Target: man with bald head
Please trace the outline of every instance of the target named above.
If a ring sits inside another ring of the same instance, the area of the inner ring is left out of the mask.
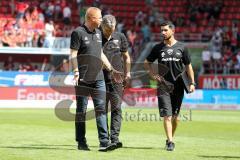
[[[119,81],[121,73],[115,70],[110,63],[102,51],[102,38],[101,33],[99,29],[96,29],[100,26],[102,19],[101,10],[95,7],[91,7],[87,9],[85,17],[85,22],[82,26],[78,27],[72,32],[71,37],[70,50],[71,48],[71,59],[74,75],[74,80],[76,83],[76,96],[77,104],[75,125],[76,133],[76,140],[78,143],[78,150],[90,150],[87,144],[86,137],[85,138],[86,130],[86,113],[88,101],[88,96],[90,95],[93,101],[95,113],[98,132],[98,136],[100,144],[99,151],[106,151],[111,150],[115,147],[110,142],[108,137],[107,120],[105,107],[106,101],[106,91],[104,77],[102,69],[104,63],[105,68],[111,73],[116,81]]]

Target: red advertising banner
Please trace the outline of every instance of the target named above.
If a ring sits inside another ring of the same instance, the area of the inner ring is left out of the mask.
[[[53,89],[49,87],[0,87],[1,92],[0,96],[0,100],[54,100],[71,99],[75,99],[75,92],[74,87],[57,87]],[[135,103],[139,101],[148,103],[152,101],[155,102],[156,100],[156,89],[152,89],[144,88],[145,89],[137,88],[139,89],[132,88],[128,88],[130,89],[125,89],[123,99],[126,101]]]
[[[69,87],[65,93],[65,95],[63,91],[61,93],[52,89],[49,87],[0,87],[1,92],[0,96],[0,100],[54,100],[71,99],[75,99],[75,95],[74,88]],[[69,93],[73,93],[74,94],[69,94]]]
[[[157,105],[157,91],[156,89],[148,88],[127,88],[129,89],[125,89],[124,92],[123,99],[125,103],[127,103],[128,106],[140,106],[153,107]]]
[[[203,76],[199,76],[199,88],[204,89],[240,89],[240,75],[201,75]]]
[[[75,100],[75,91],[74,87],[57,87],[53,89],[49,87],[0,87],[1,92],[0,93],[0,108],[5,107],[9,108],[14,106],[26,108],[30,108],[39,107],[44,108],[51,107],[55,107],[60,101],[65,100]],[[157,105],[156,89],[142,88],[144,89],[138,88],[129,88],[124,90],[123,101],[124,105],[133,107],[138,106],[143,107],[141,106],[148,107],[156,107]],[[93,105],[90,97],[89,99],[89,103],[93,108]]]

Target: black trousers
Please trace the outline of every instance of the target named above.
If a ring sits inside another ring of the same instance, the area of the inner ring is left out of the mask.
[[[109,136],[112,143],[120,142],[119,141],[119,137],[121,125],[122,119],[122,113],[121,106],[122,102],[123,88],[122,83],[106,83],[106,89],[107,93],[106,100],[106,110],[108,113],[109,107],[108,105],[110,101],[111,107],[111,114],[110,131]],[[109,128],[109,126],[107,127]],[[109,131],[109,129],[107,130]]]

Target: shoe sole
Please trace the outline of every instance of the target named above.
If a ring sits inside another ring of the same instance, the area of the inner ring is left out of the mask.
[[[165,149],[168,151],[174,151],[174,149]]]
[[[108,151],[111,151],[116,149],[118,147],[115,145],[111,145],[108,147]]]
[[[82,147],[78,146],[77,149],[79,150],[86,151],[90,151],[90,148],[83,146],[85,147]]]
[[[78,147],[78,150],[83,151],[92,151],[89,149],[79,149]]]
[[[116,150],[118,148],[122,148],[124,146],[121,144],[116,144]]]
[[[103,152],[111,151],[115,149],[116,147],[116,145],[111,145],[107,146],[107,147],[103,149],[99,149],[98,151]]]
[[[83,148],[79,147],[76,149],[86,151],[90,151],[90,148]]]
[[[170,148],[167,147],[169,146],[165,146],[165,150],[168,151],[174,151],[175,147],[174,145],[172,149]]]

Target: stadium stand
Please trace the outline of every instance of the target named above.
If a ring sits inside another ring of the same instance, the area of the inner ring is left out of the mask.
[[[113,13],[118,19],[119,23],[117,29],[126,34],[130,42],[130,49],[133,59],[136,59],[144,46],[144,42],[155,41],[160,40],[159,25],[163,20],[168,19],[172,21],[177,25],[176,34],[177,39],[188,42],[210,42],[210,66],[203,66],[202,73],[210,74],[214,73],[218,74],[239,73],[239,61],[237,49],[239,45],[239,27],[240,11],[237,7],[240,3],[240,1],[234,0],[211,0],[207,2],[200,0],[191,1],[187,0],[160,0],[143,0],[139,1],[131,0],[85,0],[84,2],[77,0],[72,0],[68,1],[64,0],[41,1],[33,0],[18,1],[14,0],[14,5],[7,0],[2,0],[0,3],[1,6],[0,11],[0,44],[4,46],[9,46],[47,47],[51,46],[51,37],[69,37],[73,28],[83,23],[84,11],[87,6],[97,6],[101,8],[104,14]],[[18,13],[25,9],[25,19],[19,18]],[[218,43],[216,37],[218,37],[219,42]],[[220,34],[220,36],[215,35]]]

